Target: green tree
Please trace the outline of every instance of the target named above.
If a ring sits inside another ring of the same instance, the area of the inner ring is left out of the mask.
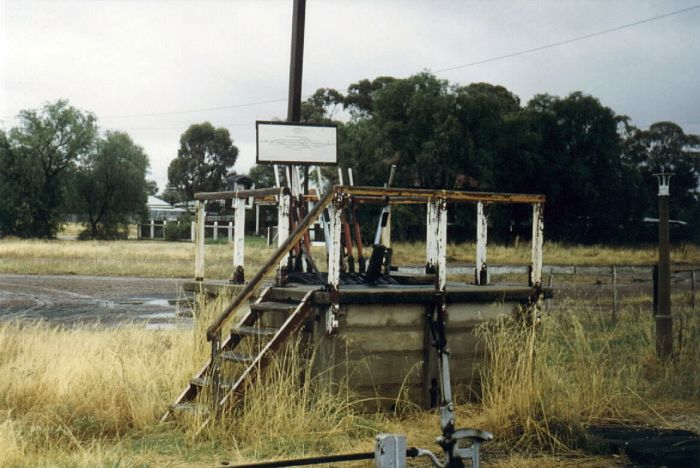
[[[564,99],[545,95],[536,96],[528,104],[528,110],[533,114],[541,139],[539,151],[542,158],[541,167],[536,183],[547,196],[548,237],[579,242],[601,242],[624,238],[622,229],[630,222],[629,204],[634,203],[635,198],[622,157],[622,142],[618,129],[618,124],[622,118],[611,109],[602,105],[598,99],[576,91]]]
[[[20,124],[0,139],[0,164],[2,175],[0,179],[0,193],[5,196],[0,214],[0,232],[25,237],[53,238],[60,227],[61,213],[68,179],[78,160],[91,152],[96,134],[95,118],[91,114],[82,112],[71,106],[63,99],[37,110],[22,110],[19,115]]]
[[[251,168],[248,175],[253,181],[257,188],[267,188],[275,186],[275,179],[273,170],[273,166],[270,164],[259,164],[261,165],[256,165]]]
[[[148,158],[141,147],[135,144],[127,134],[119,132],[108,132],[104,138],[98,141],[96,151],[87,156],[77,171],[75,179],[75,205],[86,218],[86,229],[80,237],[95,239],[111,239],[126,238],[128,234],[128,226],[134,217],[145,214],[149,186],[146,175],[149,165]]]
[[[186,195],[187,199],[192,200],[196,192],[222,190],[226,185],[226,176],[235,163],[238,155],[238,149],[233,143],[227,129],[223,128],[215,128],[208,122],[200,124],[193,124],[182,134],[177,157],[171,161],[168,171],[169,183]]]
[[[146,183],[146,187],[147,195],[155,196],[157,195],[159,190],[158,187],[157,182],[153,180],[147,180]]]
[[[627,128],[628,135],[624,143],[624,161],[628,166],[636,169],[637,177],[636,183],[638,192],[643,196],[644,204],[641,215],[655,217],[657,212],[656,196],[657,184],[652,174],[664,171],[674,173],[670,187],[670,204],[671,216],[693,222],[697,224],[695,215],[699,201],[698,182],[700,178],[700,135],[686,134],[680,126],[672,122],[658,122],[651,125],[647,131],[636,128]]]

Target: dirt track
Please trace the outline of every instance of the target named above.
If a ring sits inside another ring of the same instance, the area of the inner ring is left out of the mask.
[[[20,318],[25,319],[42,319],[54,324],[68,325],[91,324],[114,325],[131,322],[147,322],[153,327],[188,325],[188,320],[176,316],[176,303],[179,298],[178,284],[182,280],[126,277],[110,277],[23,275],[0,274],[0,320]]]

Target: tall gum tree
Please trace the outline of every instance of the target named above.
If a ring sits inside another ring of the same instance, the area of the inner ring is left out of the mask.
[[[37,110],[24,110],[19,113],[19,126],[12,129],[3,140],[0,155],[1,176],[0,191],[6,197],[3,201],[11,208],[0,210],[0,232],[25,237],[55,238],[62,216],[61,209],[63,205],[69,176],[80,159],[91,152],[96,136],[95,116],[70,106],[66,100],[60,100]]]
[[[171,161],[168,170],[169,184],[175,187],[185,195],[188,200],[192,200],[196,192],[222,190],[226,185],[226,177],[237,160],[238,148],[234,145],[227,128],[216,128],[208,122],[193,124],[182,134],[177,157]]]

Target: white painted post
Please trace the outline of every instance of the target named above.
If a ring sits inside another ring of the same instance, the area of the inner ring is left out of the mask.
[[[488,227],[487,216],[485,215],[483,202],[479,201],[477,204],[476,240],[475,280],[475,284],[479,285],[483,284],[484,285],[489,284],[490,280],[487,267],[487,233]]]
[[[534,203],[533,206],[532,233],[532,242],[531,271],[530,284],[534,287],[540,287],[541,285],[543,246],[543,205],[540,203]]]
[[[154,227],[154,221],[152,218],[150,221],[150,239],[154,239],[155,236],[154,235],[155,230]]]
[[[166,239],[166,228],[167,222],[164,218],[162,225],[162,235],[163,239]]]
[[[274,164],[276,165],[273,165],[273,170],[275,181],[275,187],[280,188],[280,180],[278,170],[278,165]]]
[[[260,235],[260,205],[257,203],[255,203],[255,234],[256,236]]]
[[[213,239],[216,240],[217,240],[218,236],[218,221],[214,221],[213,226]]]
[[[279,248],[289,235],[290,231],[289,217],[290,213],[290,203],[291,199],[290,195],[283,193],[285,192],[281,190],[278,203],[278,228],[277,237],[278,241],[277,244]],[[280,262],[280,267],[285,267],[287,264],[287,259],[283,258]]]
[[[387,221],[385,226],[381,230],[380,243],[386,247],[391,249],[391,210],[389,206],[387,209]]]
[[[195,280],[200,281],[204,280],[204,269],[205,219],[206,214],[205,209],[206,202],[198,200],[195,203],[195,208],[196,212],[195,217],[196,228],[195,233]]]
[[[325,219],[325,212],[322,212],[319,219],[323,228],[324,236],[324,241],[326,246],[326,250],[329,251],[331,247],[330,240],[329,226]],[[325,183],[322,172],[320,166],[316,166],[318,185],[317,185],[319,200],[325,192]]]
[[[243,198],[236,198],[234,201],[235,207],[234,228],[234,232],[233,236],[234,240],[233,259],[233,270],[236,271],[238,267],[244,268],[244,251],[245,217],[245,204],[246,200]]]
[[[191,223],[190,235],[190,239],[193,243],[195,241],[196,235],[195,223],[193,220]]]
[[[446,286],[446,278],[447,274],[446,261],[447,233],[447,204],[445,199],[437,199],[435,208],[437,221],[436,239],[437,251],[437,265],[438,287],[440,292],[445,292]]]
[[[330,291],[337,291],[339,286],[341,255],[341,230],[342,222],[341,220],[342,208],[341,204],[336,205],[338,199],[328,206],[329,218],[329,225],[331,249],[328,252],[328,286]],[[336,332],[338,324],[337,313],[340,307],[335,300],[328,306],[326,316],[326,330],[327,334],[332,334]]]
[[[438,221],[437,216],[436,201],[429,201],[426,206],[427,215],[426,224],[426,268],[425,266],[426,273],[436,273],[438,252],[437,249],[437,237]]]
[[[227,231],[228,242],[230,243],[233,242],[233,222],[229,221]]]

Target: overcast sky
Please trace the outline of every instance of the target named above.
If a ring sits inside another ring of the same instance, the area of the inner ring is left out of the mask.
[[[18,111],[64,98],[80,109],[96,114],[101,129],[124,130],[150,155],[152,177],[162,189],[167,181],[167,164],[176,156],[181,133],[191,124],[205,121],[228,128],[241,153],[234,169],[243,174],[255,163],[255,121],[285,117],[290,53],[292,0],[222,1],[62,1],[0,0],[0,125],[6,129],[14,125]],[[626,114],[640,127],[663,119],[681,123],[686,132],[700,133],[700,8],[593,37],[500,60],[443,71],[437,71],[547,45],[644,20],[697,5],[699,1],[625,1],[411,1],[307,0],[303,93],[308,96],[321,86],[345,90],[350,83],[382,75],[405,77],[424,70],[436,72],[438,76],[460,84],[482,81],[503,85],[527,102],[537,92],[563,96],[577,89],[593,95],[620,114]]]

